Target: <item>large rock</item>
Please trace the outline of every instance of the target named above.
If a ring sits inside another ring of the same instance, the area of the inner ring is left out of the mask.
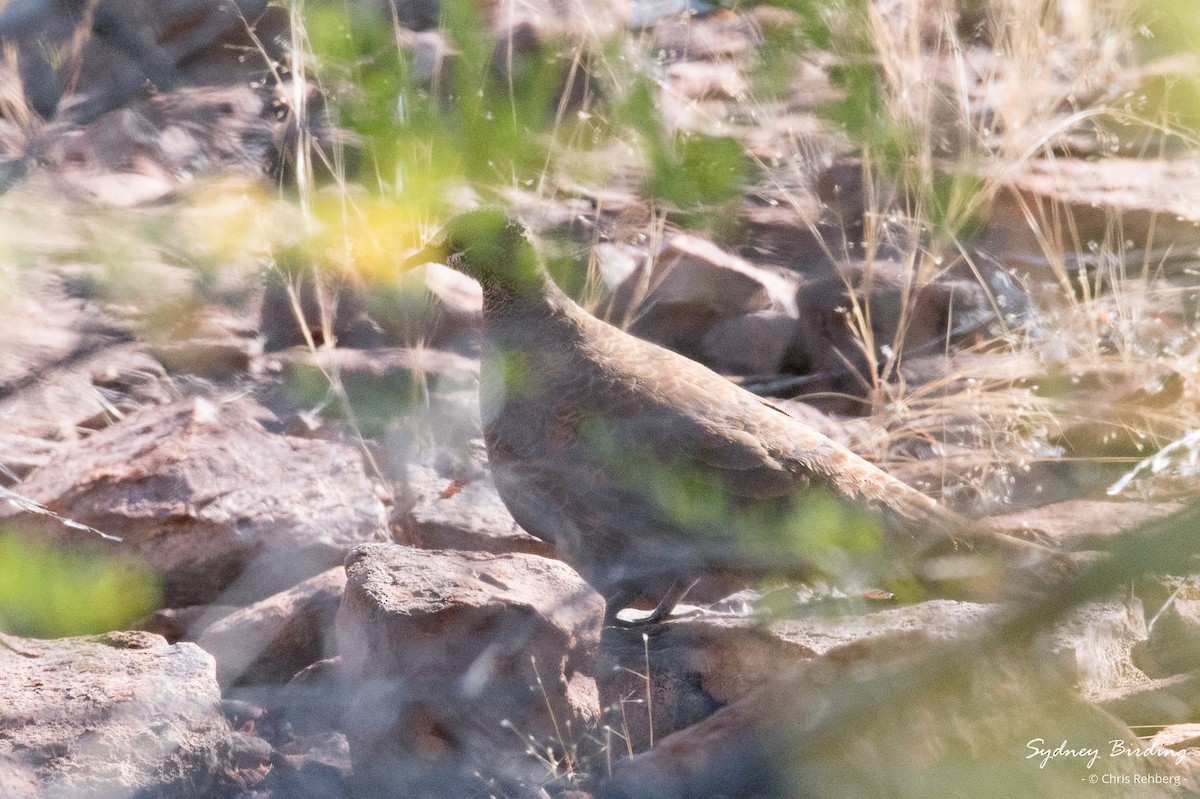
[[[346,720],[356,780],[362,790],[378,790],[384,785],[397,796],[431,781],[464,789],[482,760],[501,771],[535,768],[519,756],[529,747],[562,753],[600,713],[593,670],[604,609],[603,600],[563,563],[530,555],[428,551],[386,544],[358,546],[346,560],[348,582],[336,626],[344,676],[358,687]]]
[[[39,793],[4,792],[5,797],[37,796],[46,799],[104,799],[131,796],[159,799],[208,798],[227,766],[231,732],[219,709],[220,698],[212,658],[192,644],[167,645],[161,637],[145,633],[111,633],[96,637],[52,640],[13,639],[24,655],[0,644],[0,681],[5,699],[0,709],[0,772],[6,772],[5,759],[32,770],[41,783]],[[8,786],[13,776],[0,777],[0,786]]]
[[[340,563],[351,546],[381,535],[387,518],[357,451],[344,445],[271,435],[251,416],[264,410],[245,400],[218,406],[200,399],[144,410],[89,438],[64,447],[50,462],[34,471],[19,485],[23,495],[64,517],[121,537],[120,543],[98,541],[95,534],[66,526],[44,517],[8,510],[8,521],[55,542],[99,546],[142,558],[162,576],[167,606],[208,603],[223,593],[226,604],[253,602]]]

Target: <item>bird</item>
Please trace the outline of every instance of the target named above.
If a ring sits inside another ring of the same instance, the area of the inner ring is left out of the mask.
[[[521,528],[546,541],[606,599],[606,622],[621,626],[656,624],[670,618],[677,604],[701,582],[725,592],[754,579],[776,576],[802,580],[860,574],[904,587],[951,579],[964,557],[983,553],[1028,565],[1046,554],[1040,545],[996,533],[974,531],[968,521],[769,402],[693,360],[622,331],[587,312],[552,281],[540,261],[528,228],[499,209],[486,207],[454,216],[412,261],[440,261],[479,281],[484,295],[480,409],[490,469],[499,496]],[[627,620],[638,605],[654,607],[648,615]],[[916,563],[941,564],[934,569],[909,568]]]

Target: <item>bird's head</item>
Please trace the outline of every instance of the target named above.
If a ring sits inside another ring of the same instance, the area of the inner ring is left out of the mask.
[[[523,224],[494,209],[483,209],[460,214],[447,223],[433,246],[435,258],[477,280],[483,287],[485,292],[524,293],[535,291],[543,286],[545,279],[527,230]]]

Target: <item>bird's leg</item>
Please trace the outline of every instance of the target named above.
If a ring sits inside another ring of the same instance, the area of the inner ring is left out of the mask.
[[[638,589],[620,585],[610,597],[606,598],[605,626],[622,626],[626,624],[616,617],[619,612],[641,597],[642,592]]]
[[[629,621],[618,618],[616,614],[641,594],[632,589],[622,589],[609,601],[606,611],[607,620],[617,627],[632,628],[646,626],[660,623],[669,617],[676,606],[699,580],[686,581],[674,579],[652,612],[643,618]],[[620,598],[623,604],[617,604]]]

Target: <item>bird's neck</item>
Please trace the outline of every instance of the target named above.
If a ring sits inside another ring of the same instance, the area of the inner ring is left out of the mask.
[[[483,296],[483,315],[486,323],[502,323],[512,320],[517,321],[556,317],[572,302],[548,277],[535,285],[516,288],[503,285],[484,285]]]

